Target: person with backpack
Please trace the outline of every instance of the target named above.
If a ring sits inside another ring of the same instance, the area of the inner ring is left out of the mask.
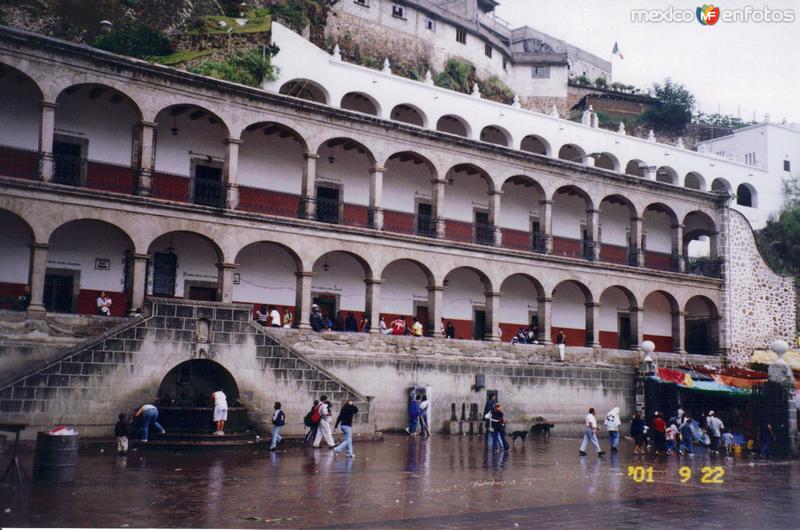
[[[312,422],[319,423],[313,445],[314,448],[319,448],[323,438],[330,449],[334,449],[335,445],[332,435],[332,430],[330,424],[330,416],[332,415],[327,396],[323,395],[320,399],[319,404],[314,408],[315,413],[312,413]]]
[[[280,432],[281,428],[285,423],[285,414],[282,410],[282,406],[280,402],[275,402],[274,407],[274,412],[272,418],[272,439],[270,449],[270,451],[274,451],[277,447],[277,445],[282,439]]]
[[[319,400],[314,400],[311,409],[304,418],[304,425],[310,429],[306,434],[303,441],[303,445],[307,446],[312,444],[316,436],[317,430],[318,428],[319,416],[317,416],[317,420],[318,421],[314,422],[314,418],[315,410],[319,404]]]
[[[420,395],[416,395],[410,399],[408,412],[409,416],[409,426],[405,430],[409,436],[415,436],[416,434],[418,418],[420,417],[421,411],[419,403]]]

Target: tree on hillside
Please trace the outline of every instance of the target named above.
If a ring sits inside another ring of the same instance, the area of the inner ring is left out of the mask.
[[[683,133],[686,127],[690,123],[696,99],[686,87],[667,78],[662,84],[657,83],[652,86],[653,95],[658,101],[643,115],[643,119],[652,129],[677,135]]]

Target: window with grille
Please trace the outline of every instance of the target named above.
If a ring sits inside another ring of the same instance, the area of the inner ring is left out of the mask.
[[[466,44],[466,31],[457,28],[456,33],[456,41],[462,44]]]

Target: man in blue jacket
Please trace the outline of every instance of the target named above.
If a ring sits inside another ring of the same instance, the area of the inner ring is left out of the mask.
[[[421,414],[421,410],[419,404],[420,395],[416,395],[410,400],[408,412],[409,414],[409,426],[405,430],[408,434],[412,436],[416,435],[416,432],[418,419]]]

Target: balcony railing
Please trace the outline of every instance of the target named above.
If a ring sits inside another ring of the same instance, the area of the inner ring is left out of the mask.
[[[416,233],[421,236],[428,237],[436,237],[436,226],[434,217],[431,215],[421,214],[417,214],[417,222]]]
[[[722,274],[722,264],[720,259],[712,258],[686,258],[685,272],[688,274],[697,275],[714,278],[721,278]]]
[[[194,203],[199,205],[210,206],[220,208],[224,207],[224,192],[221,183],[215,180],[196,179],[194,189]]]
[[[485,223],[475,223],[475,241],[477,244],[490,245],[495,245],[495,228],[493,224]]]
[[[317,221],[335,224],[340,224],[340,201],[333,199],[327,199],[318,197],[316,201],[316,217]]]
[[[26,179],[37,179],[40,174],[39,166],[40,156],[39,152],[37,151],[15,147],[0,145],[0,175]]]
[[[639,248],[631,247],[628,254],[628,266],[639,266],[641,262],[643,255],[642,251]]]
[[[83,182],[83,178],[86,173],[86,159],[79,157],[55,154],[54,157],[54,171],[52,179],[54,183],[73,186],[81,186]]]
[[[545,254],[547,253],[547,235],[542,233],[533,234],[532,246],[532,250],[535,252]]]
[[[595,249],[597,245],[594,241],[588,240],[583,240],[582,243],[583,254],[583,258],[590,261],[595,261]]]

